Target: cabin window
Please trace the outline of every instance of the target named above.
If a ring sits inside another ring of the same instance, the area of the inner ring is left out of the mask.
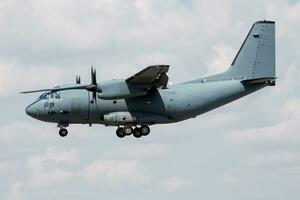
[[[118,102],[115,100],[114,99],[113,104],[116,104]]]

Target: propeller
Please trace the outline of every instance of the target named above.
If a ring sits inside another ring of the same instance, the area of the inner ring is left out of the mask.
[[[101,92],[102,91],[98,91],[98,87],[96,79],[96,71],[93,67],[92,65],[91,70],[91,84],[87,86],[87,88],[86,89],[91,92],[92,92],[93,101],[96,101],[97,100],[96,95],[97,97],[97,92]]]
[[[100,88],[97,83],[96,76],[96,70],[95,70],[92,65],[91,70],[91,84],[85,85],[76,86],[66,87],[60,87],[48,89],[44,89],[38,90],[28,91],[22,92],[20,93],[26,94],[28,93],[43,92],[47,91],[54,92],[66,90],[84,89],[90,92],[92,92],[93,102],[97,100],[97,92],[101,93],[102,92]],[[80,76],[76,76],[76,84],[80,84],[81,83],[81,79]]]
[[[76,84],[81,84],[81,78],[78,74],[76,77]]]

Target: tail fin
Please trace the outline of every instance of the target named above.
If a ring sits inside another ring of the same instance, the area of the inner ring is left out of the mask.
[[[243,77],[244,80],[249,80],[266,78],[273,79],[275,78],[275,22],[271,21],[257,21],[252,27],[246,38],[233,61],[230,68],[226,72],[221,75],[224,77],[230,77],[234,78]]]

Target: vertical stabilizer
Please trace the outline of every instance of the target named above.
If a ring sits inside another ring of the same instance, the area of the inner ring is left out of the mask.
[[[275,22],[271,21],[257,21],[252,27],[246,38],[233,61],[230,68],[222,76],[237,78],[238,77],[242,77],[247,80],[251,79],[270,78],[275,78]]]

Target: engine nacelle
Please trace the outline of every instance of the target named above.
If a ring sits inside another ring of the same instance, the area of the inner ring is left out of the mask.
[[[98,98],[110,100],[111,99],[119,99],[132,97],[145,95],[148,93],[147,92],[144,87],[140,87],[137,85],[132,85],[126,82],[126,80],[122,79],[120,80],[114,80],[102,82],[101,81],[99,85],[102,92],[98,94]]]
[[[148,113],[138,112],[113,112],[111,113],[105,114],[103,117],[104,123],[108,125],[116,125],[135,124],[146,124],[150,125],[151,124],[162,123],[166,123],[172,120],[167,116],[159,114]]]

